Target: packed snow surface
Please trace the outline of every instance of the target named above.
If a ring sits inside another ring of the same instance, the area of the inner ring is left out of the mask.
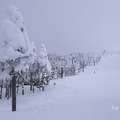
[[[71,77],[67,77],[62,79],[56,80],[52,80],[50,86],[48,86],[44,92],[40,92],[36,87],[34,94],[29,92],[29,88],[27,85],[25,88],[25,94],[23,97],[20,92],[17,98],[17,111],[12,113],[11,108],[11,100],[6,100],[3,96],[3,98],[0,102],[0,120],[120,120],[120,56],[118,55],[112,55],[114,56],[107,57],[102,59],[99,63],[99,64],[94,67],[90,67],[86,68],[84,73],[80,73],[79,75]],[[52,84],[56,83],[56,85]]]

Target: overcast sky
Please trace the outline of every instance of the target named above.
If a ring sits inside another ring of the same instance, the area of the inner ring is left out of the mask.
[[[32,42],[33,40],[36,46],[38,54],[39,52],[39,48],[42,43],[46,46],[48,52],[51,52],[61,54],[67,54],[72,52],[97,51],[106,49],[109,50],[120,50],[120,0],[0,0],[0,23],[6,18],[7,18],[6,14],[6,10],[9,5],[14,5],[18,7],[23,15],[25,20],[26,27],[29,37]]]

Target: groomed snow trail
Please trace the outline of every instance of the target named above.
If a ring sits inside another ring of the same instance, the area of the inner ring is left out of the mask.
[[[20,95],[17,96],[17,111],[12,113],[11,108],[11,99],[7,101],[4,97],[0,102],[0,120],[120,120],[120,56],[116,55],[111,56],[106,58],[103,58],[99,64],[95,67],[91,67],[87,68],[85,72],[73,77],[67,77],[63,79],[55,80],[51,81],[51,85],[47,87],[45,91],[43,92],[39,92],[36,88],[35,94],[28,92],[29,87],[26,87],[26,93],[24,96]],[[55,81],[56,85],[52,85]],[[94,73],[95,70],[95,75]]]

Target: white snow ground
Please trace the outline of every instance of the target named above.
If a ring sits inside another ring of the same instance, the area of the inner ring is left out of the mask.
[[[91,67],[89,67],[85,72],[73,77],[68,77],[63,79],[51,81],[51,85],[47,87],[47,88],[44,92],[40,92],[36,89],[35,93],[34,94],[29,92],[27,86],[26,88],[26,92],[24,96],[20,95],[17,96],[17,111],[12,113],[11,108],[11,99],[7,101],[4,97],[0,102],[0,120],[120,120],[120,56],[116,55],[112,55],[114,56],[107,57],[102,59],[100,63],[95,67],[97,68]],[[52,85],[55,81],[56,85]],[[96,71],[94,75],[94,70]]]

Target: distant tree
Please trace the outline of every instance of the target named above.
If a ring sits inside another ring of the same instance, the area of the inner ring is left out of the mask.
[[[61,67],[64,68],[64,75],[66,76],[70,76],[78,74],[80,72],[84,72],[84,71],[87,66],[91,66],[94,65],[99,62],[101,58],[100,54],[96,54],[91,52],[87,53],[72,53],[64,56],[60,56],[55,54],[48,54],[48,56],[52,69],[51,67],[52,72],[52,76],[53,80],[54,78],[60,78],[61,76]],[[56,76],[57,74],[57,77]]]

